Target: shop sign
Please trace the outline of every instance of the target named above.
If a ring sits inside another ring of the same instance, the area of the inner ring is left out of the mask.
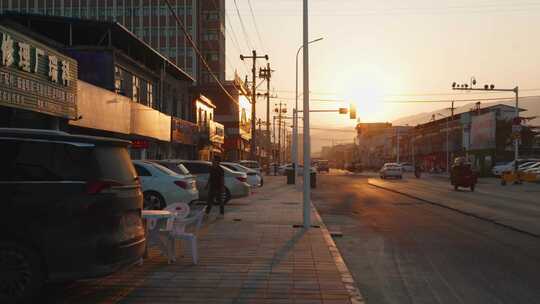
[[[131,148],[134,149],[148,149],[149,147],[149,142],[146,140],[133,140],[132,143]]]
[[[56,51],[13,30],[0,26],[0,105],[34,111],[65,118],[75,119],[77,115],[76,98],[77,86],[77,61]]]
[[[197,125],[191,122],[174,117],[172,117],[171,122],[171,141],[174,142],[189,145],[195,145],[195,136]]]

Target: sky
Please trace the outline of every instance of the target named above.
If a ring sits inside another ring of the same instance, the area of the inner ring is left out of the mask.
[[[535,96],[540,94],[540,2],[532,0],[503,1],[499,0],[457,1],[441,0],[383,0],[375,1],[353,0],[309,0],[309,40],[323,37],[322,41],[309,45],[311,109],[335,109],[356,103],[359,122],[392,121],[401,117],[448,107],[450,102],[415,102],[420,101],[513,96],[508,93],[451,91],[451,82],[468,83],[473,75],[481,87],[484,83],[495,84],[496,88],[512,88],[520,86],[520,96]],[[239,54],[250,55],[253,48],[260,54],[269,54],[271,67],[275,70],[271,83],[272,92],[277,98],[272,99],[272,103],[287,102],[290,110],[294,102],[295,76],[295,54],[302,41],[302,0],[226,0],[227,74],[230,79],[236,70],[243,78],[250,72],[251,62],[241,62]],[[355,121],[346,116],[331,113],[317,114],[311,116],[311,127],[325,130],[312,131],[313,151],[330,143],[353,142]],[[266,101],[257,102],[257,116],[266,119]],[[300,85],[301,87],[302,56],[299,57]],[[258,66],[266,65],[265,59],[258,59]],[[266,85],[260,87],[262,93]]]

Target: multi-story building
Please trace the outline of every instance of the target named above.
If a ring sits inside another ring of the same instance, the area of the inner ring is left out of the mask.
[[[231,161],[248,159],[250,151],[250,141],[252,137],[251,122],[251,100],[246,96],[250,96],[250,91],[242,80],[236,75],[234,80],[222,82],[227,93],[225,93],[221,87],[215,84],[209,84],[205,86],[199,86],[195,89],[199,90],[213,102],[216,107],[214,110],[216,121],[224,125],[225,130],[224,153],[224,158]]]
[[[171,61],[179,66],[201,84],[213,81],[209,74],[198,58],[181,28],[178,24],[165,1],[141,0],[44,0],[40,1],[18,0],[0,0],[0,13],[9,11],[32,14],[70,17],[82,19],[89,19],[118,22]],[[209,65],[220,81],[225,81],[225,0],[170,0],[176,14],[183,22],[187,31],[198,46]]]
[[[60,129],[76,133],[108,136],[133,140],[132,158],[193,158],[195,154],[194,132],[195,128],[193,109],[189,90],[193,83],[193,78],[131,33],[124,27],[114,22],[75,19],[49,16],[13,14],[8,13],[0,17],[2,23],[46,45],[51,45],[59,52],[72,58],[73,62],[65,60],[75,70],[55,76],[56,82],[73,84],[77,91],[73,100],[76,109],[70,112]],[[63,69],[64,63],[59,62],[54,64],[46,61],[41,46],[29,51],[28,61],[30,65],[38,59],[45,62],[42,67],[35,67],[41,71]],[[25,117],[20,117],[19,111],[6,111],[15,122],[20,122]],[[3,33],[2,38],[9,42],[6,46],[15,48],[21,44],[14,45]],[[43,108],[64,109],[64,105],[53,104]],[[1,97],[0,101],[6,102],[7,98]],[[16,57],[22,57],[19,50]],[[66,83],[64,77],[70,76]]]
[[[216,156],[223,156],[223,149],[222,145],[224,144],[225,136],[225,132],[223,124],[221,124],[215,121],[215,116],[214,111],[216,107],[211,100],[199,93],[194,100],[194,107],[197,127],[198,129],[198,158],[202,160],[211,160]]]
[[[361,162],[364,167],[369,168],[377,169],[387,162],[401,162],[410,161],[412,156],[408,138],[413,127],[405,126],[394,126],[390,123],[359,123],[356,128],[357,132],[357,161]]]

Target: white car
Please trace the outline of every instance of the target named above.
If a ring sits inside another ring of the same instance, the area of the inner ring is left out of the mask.
[[[144,209],[162,209],[170,204],[180,202],[190,203],[199,199],[199,193],[196,187],[196,182],[194,177],[189,175],[181,175],[158,164],[150,161],[134,160],[133,163],[140,180],[144,198]]]
[[[246,173],[247,177],[247,181],[250,186],[254,187],[258,187],[262,186],[262,176],[256,171],[239,164],[240,163],[226,162],[221,162],[220,164],[234,171]]]
[[[236,172],[224,166],[220,166],[223,168],[225,175],[225,185],[224,202],[227,203],[230,199],[250,196],[251,187],[247,182],[247,174],[242,172]],[[168,162],[172,162],[176,164],[182,164],[196,179],[197,188],[199,191],[199,198],[202,200],[206,200],[208,193],[208,189],[206,186],[208,182],[210,169],[212,165],[212,162],[197,160],[167,160]]]
[[[540,162],[533,162],[532,164],[525,166],[522,165],[523,167],[520,166],[520,170],[524,171],[522,172],[527,172],[538,171],[536,170],[540,169]]]
[[[290,163],[288,164],[286,164],[279,167],[278,172],[281,175],[286,175],[286,171],[289,169],[292,169],[292,164]],[[298,165],[296,169],[296,174],[299,176],[303,175],[303,165]],[[310,171],[311,173],[315,173],[316,171],[314,167],[310,167]]]
[[[249,160],[242,160],[238,162],[238,163],[243,166],[254,170],[257,171],[260,176],[262,176],[262,169],[260,165],[257,161]]]
[[[381,179],[385,179],[389,177],[393,177],[397,178],[402,179],[402,176],[403,170],[401,165],[397,163],[385,163],[379,172],[380,174]]]
[[[414,167],[411,163],[402,163],[399,165],[401,165],[403,172],[414,172],[415,168]]]
[[[515,165],[515,161],[512,161],[508,163],[503,165],[494,166],[492,169],[492,174],[496,176],[500,176],[501,175],[505,172],[514,171]],[[518,159],[517,162],[518,166],[518,170],[523,170],[539,161],[538,159]]]

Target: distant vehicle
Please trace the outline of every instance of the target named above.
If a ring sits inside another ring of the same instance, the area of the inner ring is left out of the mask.
[[[533,165],[527,166],[528,167],[522,169],[524,173],[525,172],[535,172],[539,170],[540,168],[540,162],[536,162],[536,163],[531,164]]]
[[[454,188],[454,190],[458,190],[459,187],[463,187],[470,188],[471,191],[474,191],[477,180],[476,174],[473,172],[471,164],[467,162],[462,161],[460,162],[456,162],[452,165],[450,178],[451,184]]]
[[[234,171],[246,173],[247,177],[247,181],[250,186],[255,187],[259,187],[263,185],[262,178],[258,172],[253,169],[248,168],[238,163],[228,162],[221,162],[220,164]]]
[[[414,166],[410,163],[405,162],[400,164],[403,170],[403,172],[414,172],[415,169]]]
[[[225,185],[224,202],[226,203],[233,198],[239,198],[249,196],[250,192],[250,186],[247,182],[247,174],[242,172],[236,172],[224,166],[221,166],[225,172]],[[195,160],[168,160],[184,166],[190,173],[196,177],[196,183],[199,194],[199,198],[202,200],[206,200],[208,195],[208,189],[206,186],[208,182],[209,174],[212,163],[207,161]]]
[[[329,172],[329,165],[328,160],[318,160],[316,164],[317,172]]]
[[[381,169],[380,170],[380,175],[381,179],[386,179],[390,177],[399,178],[397,179],[402,179],[402,176],[403,170],[400,164],[396,163],[385,163]]]
[[[494,166],[492,169],[492,174],[496,176],[500,176],[505,172],[513,172],[515,169],[515,161],[510,162],[503,165]],[[518,166],[518,170],[521,170],[521,166],[526,165],[524,166],[535,164],[533,163],[540,162],[540,159],[518,159],[517,162]]]
[[[278,169],[279,174],[282,175],[286,175],[286,173],[288,169],[292,169],[292,164],[290,163],[283,165]],[[303,165],[298,165],[296,169],[296,175],[300,176],[303,175]],[[310,171],[311,173],[315,173],[316,171],[314,167],[310,167]]]
[[[199,194],[196,185],[195,177],[191,175],[181,175],[171,170],[166,167],[154,162],[141,160],[134,160],[133,163],[140,179],[144,197],[144,209],[160,210],[173,203],[183,202],[189,204],[199,199]]]
[[[145,249],[145,233],[141,217],[141,210],[143,206],[143,196],[137,176],[128,153],[129,142],[110,138],[73,135],[60,131],[1,128],[0,133],[0,144],[2,151],[0,162],[0,188],[2,207],[0,214],[0,302],[5,303],[35,301],[44,282],[73,280],[104,276],[140,261]]]

